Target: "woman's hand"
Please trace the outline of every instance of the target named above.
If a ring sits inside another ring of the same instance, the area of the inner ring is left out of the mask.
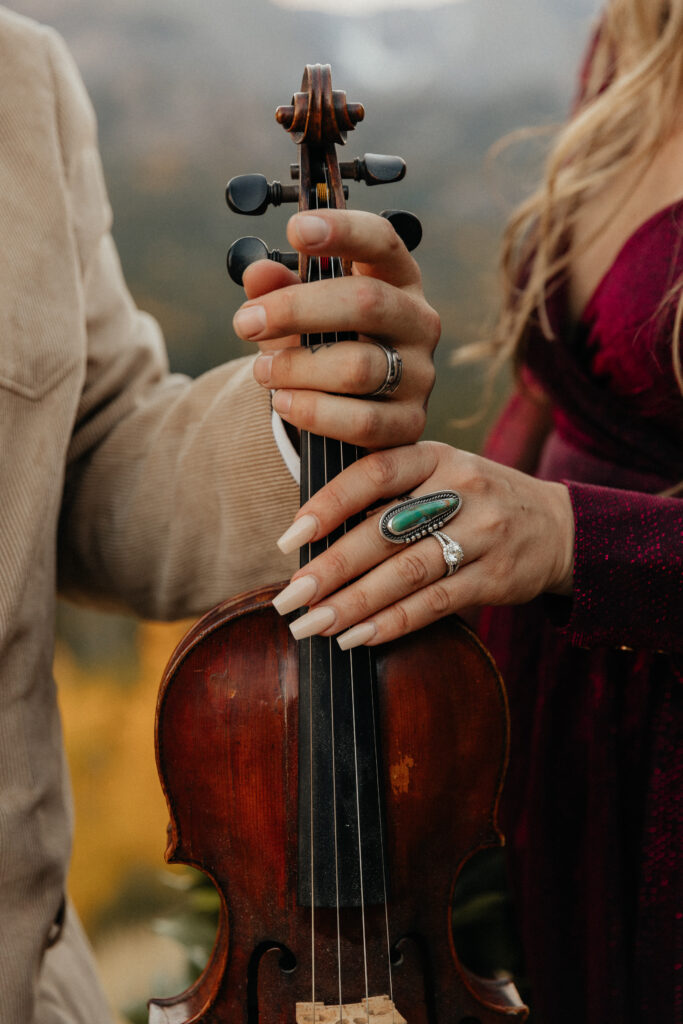
[[[236,314],[232,325],[239,337],[257,342],[262,351],[254,366],[255,379],[273,392],[273,406],[283,419],[295,427],[371,449],[391,447],[416,441],[424,428],[427,402],[434,383],[433,353],[441,330],[438,316],[423,298],[419,269],[387,219],[358,211],[327,210],[293,215],[286,231],[293,248],[314,256],[333,255],[353,260],[353,275],[313,282],[302,288],[297,276],[281,265],[265,260],[249,266],[243,280],[249,299]],[[385,352],[373,340],[396,349],[403,363],[403,376],[395,393],[372,400],[366,397],[383,385],[389,364]],[[342,341],[313,349],[300,346],[300,334],[357,331],[358,341]]]
[[[463,497],[461,511],[440,530],[461,545],[465,557],[459,570],[446,578],[442,547],[432,535],[408,545],[391,543],[382,537],[377,526],[380,512],[374,512],[297,573],[274,603],[281,614],[309,604],[310,610],[290,626],[297,639],[314,634],[343,634],[337,639],[344,649],[361,644],[377,645],[416,630],[447,614],[481,606],[524,603],[544,592],[572,594],[574,519],[568,490],[563,484],[541,481],[521,472],[433,441],[424,443],[371,454],[349,467],[307,502],[279,544],[285,552],[324,537],[354,514],[382,502],[393,505],[407,495],[417,496],[443,490],[455,490]]]

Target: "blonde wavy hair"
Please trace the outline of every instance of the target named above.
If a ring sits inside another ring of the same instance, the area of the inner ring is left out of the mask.
[[[536,192],[514,211],[504,234],[501,258],[503,285],[502,309],[491,345],[496,367],[512,356],[518,363],[529,321],[539,316],[545,334],[553,336],[545,311],[545,299],[554,285],[561,281],[575,252],[572,246],[573,230],[581,204],[619,176],[632,175],[634,186],[643,167],[668,137],[680,112],[681,89],[683,85],[683,0],[609,0],[599,25],[582,92],[575,114],[556,138],[547,160],[543,182]],[[681,354],[681,327],[683,323],[683,281],[679,281],[662,302],[668,302],[679,296],[673,347],[673,371],[683,393],[683,362]],[[596,226],[595,238],[608,221]]]

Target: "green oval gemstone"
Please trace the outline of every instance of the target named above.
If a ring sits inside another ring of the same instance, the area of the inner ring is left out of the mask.
[[[440,518],[443,514],[457,508],[460,503],[460,499],[456,497],[446,498],[426,501],[407,509],[402,509],[392,516],[387,523],[388,530],[395,535],[399,536],[410,532],[421,526],[429,524],[432,520]]]

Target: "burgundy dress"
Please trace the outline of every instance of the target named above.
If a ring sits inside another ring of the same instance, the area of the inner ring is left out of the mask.
[[[537,474],[569,484],[576,520],[574,600],[546,597],[520,608],[490,610],[481,631],[497,659],[508,688],[512,720],[511,758],[502,814],[537,1020],[542,1024],[674,1024],[683,1018],[683,500],[657,496],[683,480],[683,401],[672,370],[672,341],[676,304],[667,294],[683,273],[683,201],[656,213],[630,237],[593,295],[578,325],[571,326],[562,287],[550,298],[548,312],[558,340],[548,341],[534,328],[524,355],[527,367],[555,402],[554,427],[542,451]],[[489,458],[515,463],[532,404],[518,393],[504,411],[486,447]]]

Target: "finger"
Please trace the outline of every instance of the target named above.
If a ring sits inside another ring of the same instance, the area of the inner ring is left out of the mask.
[[[435,537],[428,537],[418,544],[409,546],[383,562],[359,581],[318,602],[291,624],[292,634],[299,640],[317,633],[325,636],[342,635],[360,625],[372,622],[376,628],[374,634],[389,639],[426,625],[466,604],[472,597],[473,572],[469,573],[468,580],[455,581],[455,573],[446,576],[440,545]],[[476,563],[476,554],[471,562],[464,561],[459,573]],[[287,591],[280,595],[278,610],[283,611],[283,597],[287,601]],[[303,577],[304,586],[309,578]]]
[[[281,264],[264,259],[251,264],[245,269],[243,277],[243,286],[248,299],[255,299],[266,293],[299,283],[298,275]]]
[[[246,340],[258,341],[283,337],[294,334],[316,334],[354,331],[387,341],[400,349],[418,346],[432,352],[438,342],[440,323],[437,314],[421,299],[391,286],[383,281],[361,276],[346,277],[312,282],[305,287],[299,285],[279,288],[244,304],[233,318],[233,327],[237,335]]]
[[[280,614],[286,614],[307,605],[311,605],[338,591],[344,585],[368,572],[384,560],[395,554],[394,546],[380,535],[377,525],[379,512],[342,535],[336,542],[315,558],[309,560],[293,577],[291,581],[272,602]]]
[[[412,443],[423,433],[426,415],[423,405],[417,402],[407,403],[375,401],[305,390],[282,389],[275,392],[272,398],[272,407],[282,418],[298,429],[368,449],[388,448]]]
[[[376,277],[399,287],[420,286],[421,276],[417,264],[388,220],[364,211],[317,210],[313,212],[296,214],[290,219],[287,229],[288,240],[297,250],[314,255],[326,254],[349,259],[362,266],[363,273]]]
[[[271,389],[286,388],[301,389],[349,395],[371,396],[386,381],[388,370],[387,352],[378,344],[359,341],[343,341],[334,344],[311,347],[298,346],[259,357],[254,364],[254,376],[258,382]],[[396,391],[401,398],[414,393],[422,394],[432,385],[433,367],[431,360],[409,360],[409,368]]]
[[[301,544],[321,539],[352,516],[383,500],[390,500],[407,493],[430,490],[427,483],[437,467],[440,454],[448,452],[451,458],[459,457],[465,460],[472,457],[436,442],[426,441],[416,444],[373,453],[359,460],[343,471],[302,506],[295,519],[295,525],[303,516],[311,525],[310,537],[290,528],[278,542],[284,552],[289,553]],[[365,403],[369,405],[380,405],[380,403]]]
[[[433,536],[391,552],[387,552],[388,542],[380,542],[375,522],[375,539],[359,537],[360,530],[350,531],[351,546],[344,546],[342,537],[330,550],[309,563],[273,603],[281,615],[308,603],[317,612],[314,616],[305,615],[297,620],[293,633],[298,639],[317,631],[319,608],[324,609],[328,623],[321,631],[324,635],[340,632],[446,577],[447,565],[439,540]],[[464,531],[467,553],[458,572],[477,559],[482,550],[475,537]],[[341,585],[356,575],[356,581],[346,586]],[[384,559],[369,570],[373,560]]]
[[[441,579],[376,613],[369,619],[356,624],[337,636],[337,641],[344,651],[362,644],[373,646],[391,641],[424,627],[447,615],[455,613],[476,605],[480,588],[481,569],[479,563],[472,563],[461,570],[453,577]]]

